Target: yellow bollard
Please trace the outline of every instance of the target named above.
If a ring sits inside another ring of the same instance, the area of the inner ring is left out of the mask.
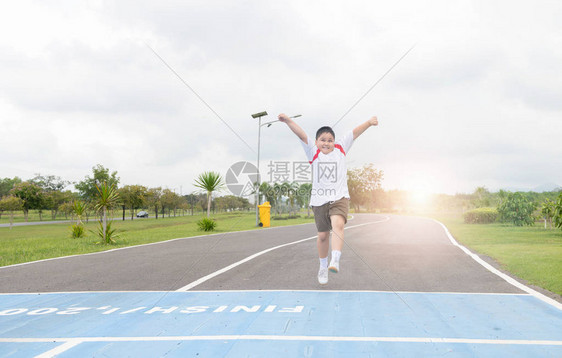
[[[267,201],[262,204],[258,205],[259,211],[260,222],[261,226],[266,227],[270,227],[270,213],[271,207],[270,203]]]

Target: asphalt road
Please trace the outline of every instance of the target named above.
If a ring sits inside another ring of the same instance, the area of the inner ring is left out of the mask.
[[[39,292],[110,291],[174,291],[258,253],[282,245],[304,240],[299,243],[283,246],[262,254],[194,286],[192,290],[356,290],[419,292],[516,293],[523,292],[487,270],[451,243],[442,227],[430,219],[414,217],[358,214],[346,225],[344,249],[338,274],[330,274],[329,283],[324,286],[318,285],[316,276],[318,268],[315,238],[316,232],[314,224],[309,224],[183,239],[93,254],[70,257],[0,268],[0,293]]]

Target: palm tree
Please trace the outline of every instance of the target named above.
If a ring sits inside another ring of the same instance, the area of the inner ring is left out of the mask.
[[[86,204],[81,201],[77,200],[73,202],[72,207],[74,213],[77,217],[77,225],[82,225],[82,219],[84,215],[86,212]]]
[[[275,194],[272,186],[267,182],[263,182],[260,186],[260,203],[263,195],[264,198],[265,196],[265,201],[269,202],[271,206],[275,206]]]
[[[299,186],[297,199],[300,205],[301,205],[307,208],[307,216],[310,216],[310,206],[309,206],[312,187],[312,183],[304,183]]]
[[[119,195],[115,187],[115,183],[109,186],[107,182],[103,182],[101,186],[96,186],[98,192],[98,196],[97,201],[95,205],[95,210],[103,212],[102,221],[102,240],[106,243],[114,242],[108,234],[107,214],[107,210],[117,206],[120,200]]]
[[[296,215],[296,211],[294,209],[294,208],[297,198],[298,185],[295,183],[284,182],[282,185],[283,190],[284,194],[287,198],[288,209],[289,211],[289,216],[293,211]]]
[[[215,191],[221,190],[224,186],[221,175],[215,172],[203,172],[195,181],[195,186],[201,188],[207,192],[207,217],[210,218],[210,210],[211,204],[212,192]]]

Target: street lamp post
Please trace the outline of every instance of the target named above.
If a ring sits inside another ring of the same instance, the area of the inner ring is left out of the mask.
[[[271,126],[274,123],[280,121],[278,120],[271,121],[261,124],[261,118],[268,115],[266,111],[252,114],[253,119],[258,118],[259,122],[258,127],[258,139],[257,162],[257,168],[258,172],[257,179],[256,202],[256,226],[259,226],[259,209],[258,211],[260,188],[260,176],[259,172],[260,164],[260,147],[261,127],[267,125],[267,127]],[[300,114],[289,117],[294,118],[301,117],[301,115]]]
[[[259,200],[260,178],[260,174],[259,170],[260,164],[260,150],[261,124],[261,118],[268,115],[266,111],[263,111],[252,115],[253,119],[258,118],[259,123],[258,128],[258,139],[257,162],[257,178],[256,187],[257,185],[256,192],[255,206],[256,210],[256,226],[259,226],[259,210],[258,206],[259,204]]]

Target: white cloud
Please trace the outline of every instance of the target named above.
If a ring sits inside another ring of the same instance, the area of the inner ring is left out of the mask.
[[[0,177],[31,177],[36,172],[59,175],[70,180],[82,180],[98,162],[118,172],[124,184],[162,185],[189,193],[195,175],[205,170],[225,171],[236,160],[256,160],[257,124],[249,115],[266,109],[270,114],[265,120],[274,120],[278,113],[304,114],[298,121],[310,135],[321,125],[335,123],[414,42],[418,45],[388,76],[335,127],[338,135],[374,115],[379,115],[381,125],[363,134],[349,154],[350,167],[370,162],[385,172],[385,187],[448,192],[469,191],[482,184],[494,189],[510,185],[534,187],[548,181],[562,184],[562,148],[559,144],[561,93],[562,26],[559,22],[562,6],[555,2],[541,1],[530,6],[523,2],[405,2],[247,1],[242,4],[229,2],[114,2],[98,0],[85,2],[59,1],[46,4],[34,1],[13,2],[0,16],[0,31],[8,35],[0,38],[0,122],[3,134],[0,150],[5,153]],[[268,160],[301,160],[304,156],[296,138],[283,124],[262,129],[262,168]],[[151,45],[219,116],[220,120],[155,57],[143,41]],[[224,125],[225,120],[246,144]]]

